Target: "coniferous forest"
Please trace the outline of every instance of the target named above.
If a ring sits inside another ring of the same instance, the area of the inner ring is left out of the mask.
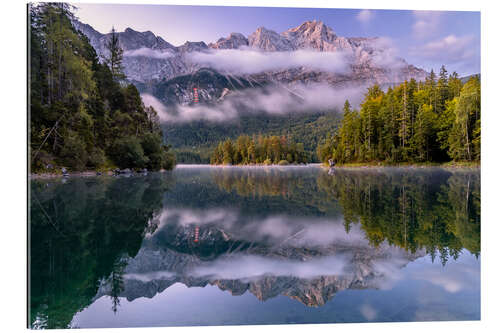
[[[164,142],[158,116],[154,108],[144,106],[137,88],[127,82],[122,65],[123,51],[113,30],[106,46],[108,54],[104,62],[100,62],[87,37],[75,29],[71,23],[74,18],[71,5],[62,3],[44,3],[30,6],[30,64],[29,68],[30,108],[30,156],[32,172],[47,172],[63,167],[76,171],[121,168],[171,169],[175,164],[175,157]],[[331,130],[314,131],[316,138],[297,143],[304,135],[299,128],[289,127],[286,133],[262,132],[233,136],[215,145],[209,161],[213,164],[262,164],[322,162],[332,159],[338,164],[383,162],[387,164],[461,161],[480,162],[480,77],[472,76],[464,83],[455,72],[450,76],[443,65],[438,76],[432,71],[424,82],[412,80],[393,86],[384,91],[377,85],[370,87],[358,109],[345,102],[342,120],[329,123]],[[326,139],[321,132],[329,132]],[[316,154],[311,153],[317,143]]]
[[[465,161],[474,162],[480,161],[480,144],[481,140],[480,117],[480,81],[478,76],[472,76],[464,85],[456,73],[449,75],[443,65],[437,78],[433,70],[424,82],[418,82],[411,80],[390,88],[385,93],[376,85],[369,88],[359,110],[353,109],[348,100],[343,108],[343,117],[339,130],[317,147],[317,155],[322,162],[332,159],[341,164],[373,162],[398,163]]]
[[[29,69],[30,109],[29,150],[32,172],[50,172],[64,166],[72,171],[109,169],[114,167],[125,168],[172,169],[175,163],[174,157],[164,143],[157,113],[152,107],[145,107],[138,91],[134,85],[125,83],[122,65],[123,51],[119,45],[117,36],[114,31],[107,45],[108,57],[104,63],[100,63],[96,53],[86,36],[74,29],[71,22],[74,18],[69,4],[61,3],[40,3],[29,7],[30,32],[29,43],[30,60]]]
[[[230,164],[234,165],[245,164],[266,164],[264,165],[276,164],[285,165],[293,163],[307,163],[309,159],[308,153],[304,149],[303,143],[296,143],[284,136],[265,136],[251,137],[247,135],[241,135],[234,142],[230,139],[220,142],[215,149],[210,160],[212,164]]]

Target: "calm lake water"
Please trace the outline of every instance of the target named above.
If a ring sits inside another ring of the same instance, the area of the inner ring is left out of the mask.
[[[233,167],[179,166],[172,172],[116,177],[109,176],[31,181],[30,274],[29,325],[34,328],[63,328],[255,324],[377,322],[455,320],[480,320],[480,171],[392,168],[327,171],[318,166],[288,167]]]

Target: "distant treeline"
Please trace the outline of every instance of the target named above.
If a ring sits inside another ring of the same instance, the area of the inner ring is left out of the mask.
[[[126,84],[122,68],[123,51],[119,45],[118,36],[114,31],[107,45],[109,56],[104,63],[100,63],[96,53],[86,36],[74,29],[70,20],[74,19],[71,5],[63,3],[42,3],[29,6],[30,26],[30,50],[29,78],[30,100],[30,162],[32,172],[50,171],[63,166],[71,170],[99,169],[116,167],[125,168],[172,169],[175,163],[174,157],[164,143],[156,111],[151,107],[145,107],[135,86]]]
[[[241,135],[234,142],[229,139],[219,143],[213,152],[210,161],[211,164],[230,164],[234,165],[245,164],[278,164],[303,163],[307,163],[309,159],[309,154],[305,151],[303,143],[296,143],[284,136],[263,136],[251,137],[247,135]]]
[[[338,163],[371,162],[377,161],[390,163],[409,162],[480,161],[480,143],[481,139],[480,118],[480,82],[478,76],[472,76],[464,85],[455,72],[450,76],[443,65],[437,78],[433,70],[424,82],[417,82],[413,79],[391,88],[384,92],[376,84],[369,89],[358,111],[352,108],[347,100],[343,109],[343,119],[339,130],[317,147],[317,154],[322,163],[332,158]]]
[[[304,144],[304,148],[310,158],[308,162],[319,162],[315,152],[318,145],[327,135],[336,131],[341,119],[340,107],[339,110],[333,109],[314,112],[290,113],[286,115],[272,115],[264,113],[259,113],[247,115],[242,115],[238,121],[221,122],[195,121],[187,123],[163,123],[162,128],[176,155],[177,163],[209,163],[211,154],[218,144],[229,138],[235,140],[242,135],[256,136],[260,135],[267,136],[280,136],[284,135],[295,142],[300,142]]]

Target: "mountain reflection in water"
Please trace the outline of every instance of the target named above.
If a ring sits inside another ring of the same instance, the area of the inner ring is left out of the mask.
[[[336,170],[333,175],[316,166],[300,167],[180,167],[172,172],[126,178],[112,177],[74,178],[63,184],[60,180],[31,182],[30,324],[35,328],[246,324],[436,320],[479,320],[480,171],[448,171],[441,169],[384,168],[361,170]],[[212,315],[218,301],[225,315]],[[431,297],[436,310],[429,312],[426,298]],[[199,302],[197,316],[187,309]],[[238,296],[227,298],[227,293],[217,293],[213,288]],[[145,314],[151,307],[158,315]],[[428,295],[432,287],[440,290]],[[344,315],[336,307],[348,310]],[[400,310],[404,300],[406,311]]]

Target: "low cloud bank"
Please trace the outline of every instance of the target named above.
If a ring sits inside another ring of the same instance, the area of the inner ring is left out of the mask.
[[[334,73],[345,73],[350,69],[348,55],[343,52],[320,52],[312,50],[301,50],[281,52],[265,52],[248,48],[230,49],[217,50],[206,52],[193,52],[188,54],[189,60],[194,63],[210,67],[223,72],[229,72],[233,74],[254,74],[268,71],[283,70],[293,68],[306,67],[310,69]]]
[[[301,278],[312,278],[320,276],[341,275],[345,273],[345,268],[348,263],[346,258],[339,256],[333,256],[305,261],[291,260],[281,260],[251,255],[245,255],[229,258],[222,258],[210,263],[196,267],[191,273],[193,276],[214,278],[221,279],[231,279],[250,280],[264,276],[291,276]]]
[[[157,59],[165,59],[173,57],[174,55],[173,53],[167,50],[158,50],[145,47],[133,50],[128,50],[124,52],[124,56],[127,57],[145,57]]]
[[[245,216],[237,210],[221,207],[204,210],[170,208],[164,209],[158,218],[159,224],[156,230],[160,233],[166,225],[209,227],[215,227],[224,230],[232,235],[237,239],[251,242],[270,243],[276,246],[313,247],[321,247],[334,244],[341,245],[354,245],[358,247],[370,247],[369,243],[359,225],[353,225],[349,233],[345,231],[342,219],[305,217],[301,217],[285,215],[274,215],[255,217]],[[153,233],[147,237],[154,237]]]
[[[296,85],[292,90],[283,86],[265,89],[257,88],[236,92],[232,92],[223,101],[213,105],[202,105],[192,106],[184,105],[168,108],[152,95],[148,94],[142,94],[143,101],[146,106],[153,106],[158,113],[161,122],[184,123],[201,120],[216,122],[234,121],[242,115],[254,113],[265,113],[271,115],[285,115],[293,113],[327,111],[333,111],[341,109],[346,99],[350,101],[351,105],[356,105],[360,102],[367,87],[345,88],[334,88],[326,84],[315,84],[313,85]]]
[[[400,52],[394,41],[390,38],[386,37],[379,37],[370,42],[374,50],[374,53],[365,55],[370,58],[370,60],[374,66],[384,68],[396,73],[408,65],[400,56]]]

